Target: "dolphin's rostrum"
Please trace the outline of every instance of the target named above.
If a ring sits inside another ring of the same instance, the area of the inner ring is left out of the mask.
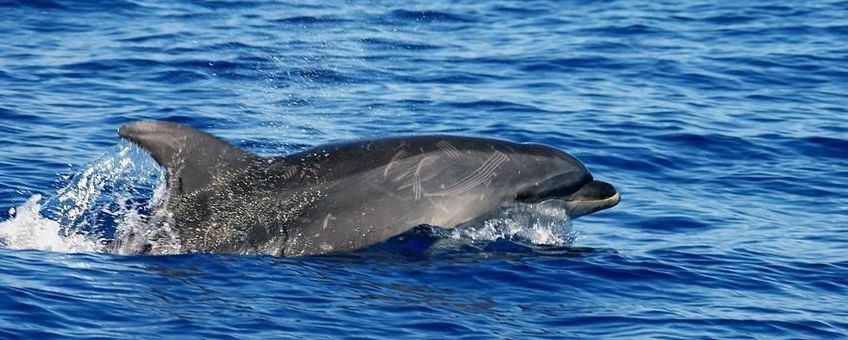
[[[279,158],[264,158],[245,152],[218,138],[184,125],[165,122],[136,122],[121,127],[118,132],[121,137],[133,142],[149,153],[166,171],[168,193],[159,212],[167,212],[169,222],[178,234],[181,251],[292,256],[350,250],[381,242],[422,224],[450,227],[475,219],[513,202],[557,204],[567,209],[571,218],[615,206],[621,198],[611,185],[595,180],[580,161],[561,151],[544,145],[515,143],[492,139],[436,135],[384,138],[325,145]],[[156,253],[155,242],[132,240],[133,234],[115,241],[115,249],[133,253]],[[158,218],[149,223],[165,223]]]

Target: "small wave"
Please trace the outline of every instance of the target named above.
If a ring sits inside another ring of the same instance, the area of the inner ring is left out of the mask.
[[[406,82],[416,84],[425,84],[429,83],[444,84],[482,84],[492,76],[487,75],[469,74],[451,74],[447,75],[439,74],[434,75],[426,75],[418,77],[407,77],[401,78]]]
[[[786,143],[788,147],[795,146],[800,154],[829,158],[842,159],[840,160],[848,159],[848,139],[820,136],[812,136],[808,137],[802,138],[793,141],[792,143]]]
[[[342,73],[333,70],[321,68],[294,68],[287,71],[285,75],[304,83],[344,83],[353,81],[354,79]]]
[[[321,24],[333,24],[342,23],[348,21],[334,16],[310,16],[307,15],[303,16],[295,16],[272,20],[272,22],[283,24],[296,25]]]
[[[551,111],[545,110],[528,104],[518,103],[508,101],[494,100],[476,100],[478,101],[449,103],[449,105],[459,108],[469,108],[489,110],[496,112],[518,112],[547,113],[551,113]]]
[[[720,159],[730,157],[738,159],[757,157],[763,160],[770,160],[780,153],[779,151],[753,139],[716,133],[698,134],[700,133],[679,132],[681,133],[670,133],[658,135],[657,138],[662,141],[674,145],[674,149],[685,148],[697,151],[702,154],[711,154],[716,156],[715,159]]]
[[[547,71],[568,72],[582,69],[593,70],[613,70],[625,68],[629,66],[625,63],[613,59],[600,56],[582,56],[584,57],[560,58],[534,61],[530,62],[526,65],[521,67],[522,70],[529,72],[542,72]]]
[[[373,37],[367,38],[361,40],[363,44],[374,50],[411,50],[415,51],[426,50],[433,50],[441,48],[441,46],[429,44],[423,42],[405,41],[392,39],[376,38]]]
[[[151,80],[171,84],[185,84],[209,78],[206,75],[198,72],[191,71],[171,70],[159,72],[149,79]]]
[[[622,25],[620,26],[608,25],[600,27],[593,27],[582,29],[579,31],[607,36],[614,36],[616,37],[634,35],[646,35],[670,33],[666,31],[653,26],[641,24],[634,24],[630,25]]]
[[[712,24],[728,25],[743,24],[749,23],[758,19],[758,17],[746,15],[742,15],[727,14],[723,15],[712,16],[707,18],[701,19],[705,22]]]
[[[457,23],[472,22],[473,20],[464,16],[445,12],[428,10],[419,11],[407,10],[395,10],[390,13],[391,17],[402,20],[426,22],[453,22]]]
[[[11,0],[9,1],[0,1],[0,7],[27,7],[39,9],[56,10],[64,10],[69,8],[58,2],[45,0],[29,0],[25,1]]]
[[[122,42],[139,43],[143,43],[155,41],[168,41],[173,40],[179,38],[179,34],[164,33],[166,34],[149,34],[138,36],[126,38],[117,39],[117,41]]]
[[[639,217],[634,219],[642,230],[647,232],[662,233],[677,233],[701,231],[710,229],[715,226],[688,217],[683,215],[663,215],[665,216],[647,217]]]
[[[107,59],[93,60],[82,62],[77,62],[59,66],[59,69],[71,71],[129,71],[138,68],[155,68],[160,66],[163,64],[158,61],[140,58],[114,58],[112,59]]]

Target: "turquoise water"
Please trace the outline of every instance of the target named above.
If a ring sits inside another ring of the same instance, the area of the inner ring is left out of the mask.
[[[215,1],[0,1],[0,240],[0,337],[160,338],[379,337],[503,337],[828,338],[848,336],[848,72],[848,2],[686,2],[437,1],[419,4],[341,1],[306,3]],[[536,212],[497,218],[462,232],[423,228],[363,251],[318,257],[284,258],[195,254],[144,257],[104,254],[102,244],[120,228],[141,223],[157,193],[162,174],[150,158],[115,135],[119,125],[142,119],[176,121],[202,129],[260,155],[280,155],[337,140],[409,134],[449,133],[549,144],[579,157],[599,179],[615,184],[624,198],[618,207],[569,222]]]

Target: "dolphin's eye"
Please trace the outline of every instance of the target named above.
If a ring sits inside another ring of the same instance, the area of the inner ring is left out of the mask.
[[[524,191],[522,191],[517,193],[515,197],[516,202],[517,201],[528,202],[532,200],[534,196],[533,192],[528,190]]]

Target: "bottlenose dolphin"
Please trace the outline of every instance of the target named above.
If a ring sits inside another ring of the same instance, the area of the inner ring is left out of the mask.
[[[432,225],[450,228],[492,212],[513,202],[554,204],[566,209],[572,218],[613,207],[621,198],[611,184],[595,180],[583,164],[565,152],[544,145],[516,143],[493,139],[438,135],[381,138],[324,145],[278,158],[264,158],[246,152],[218,138],[185,125],[165,122],[136,122],[120,127],[117,134],[141,147],[165,170],[167,193],[159,212],[167,212],[167,218],[153,218],[148,223],[164,223],[178,235],[181,252],[197,252],[293,256],[352,250],[381,242],[419,225]],[[156,253],[156,240],[138,240],[137,235],[128,234],[114,243],[126,253]]]

